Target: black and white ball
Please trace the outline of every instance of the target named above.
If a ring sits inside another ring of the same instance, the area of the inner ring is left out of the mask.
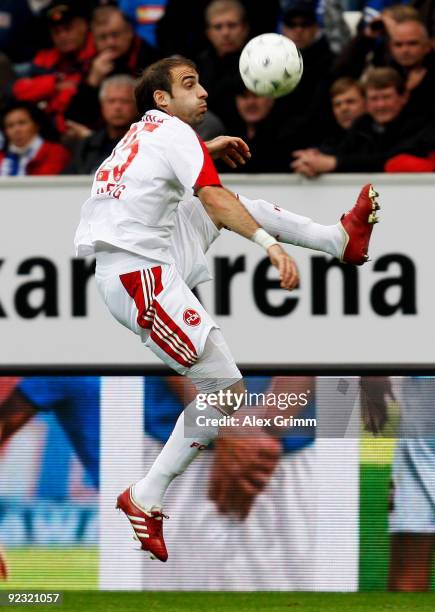
[[[283,35],[272,33],[265,33],[250,40],[242,51],[239,62],[239,68],[242,80],[249,90],[258,95],[276,98],[286,95],[295,89],[301,79],[303,71],[303,62],[300,52],[292,41]]]

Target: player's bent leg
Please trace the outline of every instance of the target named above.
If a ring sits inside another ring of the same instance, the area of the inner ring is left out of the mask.
[[[299,215],[281,208],[264,200],[250,200],[244,196],[239,196],[240,200],[257,222],[269,233],[281,242],[327,253],[347,263],[361,265],[368,260],[368,248],[374,223],[379,220],[375,213],[380,207],[376,200],[377,194],[372,185],[367,184],[361,190],[355,205],[349,212],[342,216],[340,222],[334,225],[321,225],[307,217]]]
[[[205,394],[227,388],[241,379],[240,373],[217,326],[183,281],[174,266],[161,266],[121,275],[118,285],[113,279],[108,283],[100,283],[100,288],[112,312],[117,319],[140,336],[145,344],[167,364],[181,374],[187,374],[197,382],[198,391]],[[210,420],[210,424],[195,428],[195,420],[198,415],[198,407],[196,401],[191,402],[180,416],[170,437],[145,478],[126,490],[118,498],[116,506],[126,514],[143,549],[164,562],[168,557],[163,535],[163,514],[162,509],[164,494],[174,478],[183,473],[199,452],[218,436],[218,426],[212,421],[222,415],[223,407],[209,406],[206,400],[201,414]],[[111,290],[115,294],[110,298]]]
[[[242,393],[244,388],[241,375],[231,355],[219,329],[214,328],[208,334],[203,351],[197,364],[191,367],[187,375],[192,379],[198,391],[197,397],[191,401],[179,417],[172,433],[166,444],[145,478],[134,485],[133,495],[143,508],[161,507],[165,493],[173,479],[184,472],[197,455],[217,437],[219,429],[215,422],[223,414],[230,414],[232,410],[232,403],[225,403],[225,396],[217,407],[207,404],[207,395],[222,390],[238,393]],[[197,418],[201,416],[201,424]]]
[[[391,535],[389,576],[388,587],[390,591],[425,591],[429,590],[433,554],[435,547],[435,534],[403,533],[396,533]]]

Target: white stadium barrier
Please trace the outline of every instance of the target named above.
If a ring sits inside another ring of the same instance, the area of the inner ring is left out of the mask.
[[[370,180],[380,192],[381,223],[376,227],[371,252],[372,261],[362,268],[340,267],[322,254],[288,247],[301,269],[301,287],[290,294],[277,287],[275,272],[269,268],[261,248],[227,231],[211,249],[209,259],[214,281],[200,287],[200,297],[222,328],[237,361],[246,365],[260,364],[292,366],[377,365],[433,365],[435,292],[433,278],[435,209],[433,203],[435,175],[332,175],[310,181],[294,176],[272,175],[224,177],[227,186],[250,197],[261,197],[327,224],[336,222],[340,215],[352,206],[361,185]],[[81,205],[89,193],[90,177],[1,179],[0,184],[2,219],[0,229],[0,368],[19,366],[48,366],[124,365],[129,367],[159,365],[156,358],[125,329],[113,321],[96,292],[90,264],[74,258],[73,237]]]

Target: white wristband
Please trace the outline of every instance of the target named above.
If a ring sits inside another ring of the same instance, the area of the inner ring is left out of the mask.
[[[262,228],[258,228],[255,232],[251,238],[251,240],[257,244],[262,247],[267,251],[271,247],[279,242],[269,234]]]

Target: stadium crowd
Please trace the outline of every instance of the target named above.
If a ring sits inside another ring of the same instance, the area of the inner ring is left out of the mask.
[[[121,0],[113,3],[102,0],[4,0],[0,7],[0,176],[93,173],[137,116],[133,95],[135,79],[146,66],[164,56],[181,54],[196,61],[202,84],[207,90],[209,111],[198,133],[205,140],[223,134],[239,135],[247,141],[253,155],[243,168],[244,172],[295,172],[311,178],[325,172],[433,172],[435,168],[435,4],[428,0],[413,0],[413,4],[391,4],[391,0],[370,0],[360,7],[352,0],[345,7],[340,0],[268,0],[266,12],[263,3],[246,0]],[[303,56],[304,70],[301,82],[292,94],[276,100],[255,95],[245,89],[238,72],[240,50],[252,36],[276,30],[293,40]],[[352,37],[344,15],[344,8],[359,8],[362,16]]]

